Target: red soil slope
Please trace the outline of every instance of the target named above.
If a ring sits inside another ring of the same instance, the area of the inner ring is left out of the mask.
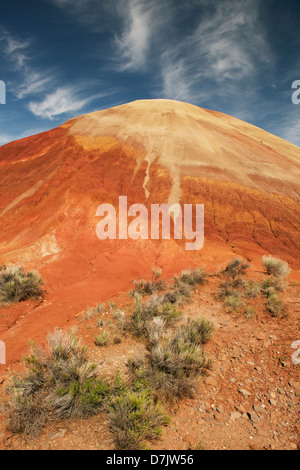
[[[293,269],[292,276],[299,279],[300,253],[300,148],[251,125],[226,115],[183,103],[166,100],[137,101],[136,102],[73,119],[57,129],[2,146],[0,150],[0,263],[20,263],[28,267],[38,269],[46,283],[47,297],[42,304],[26,302],[8,309],[0,308],[0,338],[6,342],[9,363],[19,360],[26,347],[28,338],[44,338],[46,332],[55,326],[64,326],[89,304],[114,297],[118,292],[129,290],[132,280],[139,277],[149,277],[152,266],[161,266],[166,278],[186,267],[205,264],[207,271],[214,271],[224,266],[228,260],[237,255],[245,257],[258,267],[261,255],[268,253],[279,256],[288,262]],[[147,205],[166,202],[205,204],[205,242],[203,250],[196,252],[187,252],[183,243],[178,241],[122,240],[100,241],[96,235],[96,209],[100,203],[112,203],[117,207],[119,195],[128,195],[128,204],[142,203]]]

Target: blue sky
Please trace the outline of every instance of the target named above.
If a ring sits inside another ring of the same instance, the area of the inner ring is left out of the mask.
[[[0,79],[6,83],[6,104],[0,104],[0,144],[56,127],[72,117],[139,99],[165,98],[186,101],[202,107],[223,112],[247,121],[300,146],[300,106],[292,103],[292,83],[300,78],[300,0],[138,0],[11,0],[0,4]]]

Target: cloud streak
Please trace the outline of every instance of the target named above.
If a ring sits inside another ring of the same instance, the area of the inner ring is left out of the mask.
[[[43,92],[49,85],[52,79],[49,73],[36,70],[30,65],[29,50],[32,43],[32,39],[26,39],[25,41],[21,41],[6,30],[0,28],[0,40],[4,45],[3,51],[5,58],[9,60],[12,65],[14,70],[18,75],[18,79],[14,80],[10,85],[11,92],[13,93],[18,100],[21,100],[29,95]]]
[[[195,90],[197,86],[201,94],[201,86],[207,90],[209,98],[214,93],[224,96],[233,94],[239,86],[243,86],[246,77],[248,81],[257,77],[260,68],[271,62],[271,51],[263,34],[263,30],[258,20],[258,2],[254,0],[223,0],[222,3],[214,1],[210,2],[211,8],[203,13],[196,29],[179,44],[175,44],[172,48],[167,49],[162,56],[162,66],[163,92],[167,97],[177,99],[189,99],[195,96]],[[207,7],[207,2],[203,0],[201,4]]]
[[[78,89],[70,87],[63,87],[56,89],[53,93],[47,94],[43,100],[39,102],[30,102],[28,105],[28,109],[36,116],[46,119],[52,120],[59,116],[63,114],[67,114],[72,113],[81,109],[88,103],[94,99],[94,96],[87,98],[80,98]]]
[[[129,68],[132,69],[142,68],[146,60],[150,38],[152,33],[150,26],[150,22],[152,14],[152,10],[146,7],[143,1],[133,0],[128,3],[128,12],[126,16],[126,23],[125,30],[122,35],[116,37],[116,44],[123,63],[122,68],[125,69]]]

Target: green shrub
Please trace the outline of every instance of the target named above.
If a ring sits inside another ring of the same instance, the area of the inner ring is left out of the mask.
[[[238,290],[230,295],[227,296],[225,300],[225,304],[229,311],[239,311],[244,305],[244,303],[242,299],[242,295]]]
[[[238,277],[244,275],[246,271],[250,266],[248,263],[243,262],[243,260],[239,258],[235,258],[229,263],[223,272],[226,276],[234,280]]]
[[[187,324],[179,327],[174,334],[174,338],[182,339],[186,344],[190,343],[196,345],[201,345],[207,343],[211,337],[214,330],[214,326],[208,319],[203,318],[196,320],[189,320]]]
[[[224,300],[229,296],[235,295],[234,294],[234,290],[231,282],[230,282],[227,281],[220,284],[220,289],[218,293],[216,295],[216,299],[219,300]]]
[[[110,389],[104,379],[98,377],[96,366],[88,362],[85,349],[73,333],[69,334],[56,330],[48,335],[48,346],[46,350],[36,348],[34,343],[31,347],[30,354],[24,358],[25,372],[14,376],[11,384],[8,388],[10,399],[8,403],[8,421],[7,428],[12,432],[30,434],[36,434],[40,432],[42,427],[47,421],[74,418],[83,418],[95,413],[102,407],[109,393]]]
[[[249,298],[254,298],[258,297],[261,291],[261,288],[259,283],[256,283],[252,281],[248,281],[250,282],[244,282],[243,287],[244,285],[245,295]]]
[[[0,303],[17,303],[31,298],[36,299],[41,296],[44,292],[41,287],[42,283],[41,277],[37,272],[31,271],[25,271],[21,266],[0,266]]]
[[[284,308],[283,303],[278,294],[274,293],[272,293],[272,294],[268,296],[267,304],[267,308],[273,317],[278,317],[283,316],[284,312]]]
[[[165,426],[169,423],[169,419],[159,403],[154,404],[148,391],[135,392],[131,391],[127,391],[119,396],[113,398],[109,405],[109,425],[115,441],[117,450],[136,450],[145,449],[145,441],[153,441],[161,435],[161,426]]]
[[[122,338],[119,336],[114,336],[113,340],[114,344],[120,344],[122,342]]]
[[[270,275],[270,276],[264,279],[263,280],[261,284],[261,292],[267,296],[271,293],[275,292],[273,291],[281,292],[285,290],[287,286],[287,282],[280,278],[273,276],[275,275]]]
[[[186,300],[190,298],[193,292],[193,286],[189,284],[183,282],[178,279],[172,289],[164,293],[163,300],[164,303],[176,304],[180,304],[185,302]]]
[[[162,296],[153,295],[143,304],[139,295],[135,295],[135,308],[131,319],[129,323],[126,327],[130,329],[132,332],[138,336],[145,335],[147,336],[147,328],[150,321],[154,318],[159,316],[163,318],[166,324],[171,324],[180,318],[181,312],[176,309],[174,305],[168,303],[164,303],[166,298],[162,295]]]
[[[151,346],[153,346],[157,345],[163,336],[166,323],[164,319],[161,317],[154,317],[147,325],[147,330],[149,341]]]
[[[196,285],[203,284],[207,275],[204,270],[204,268],[194,268],[196,269],[183,270],[179,276],[174,277],[175,281],[175,285],[186,284],[193,287]]]
[[[95,336],[94,341],[94,342],[96,346],[103,346],[107,345],[109,338],[109,334],[107,332],[103,332]]]
[[[213,326],[204,320],[198,321],[190,322],[186,325],[181,326],[178,330],[173,333],[169,332],[163,336],[161,331],[150,344],[149,352],[143,362],[141,357],[135,359],[131,364],[131,368],[135,371],[135,377],[139,379],[145,380],[149,387],[151,387],[160,398],[172,401],[183,396],[192,397],[195,383],[195,378],[198,373],[203,372],[211,366],[211,361],[207,360],[205,355],[198,345],[207,341],[210,336]]]
[[[280,279],[283,279],[289,276],[290,272],[290,269],[287,263],[277,258],[270,256],[263,256],[262,261],[262,263],[266,270],[268,274]]]
[[[165,281],[161,280],[160,278],[161,274],[161,270],[153,268],[152,271],[152,279],[151,281],[147,281],[143,279],[141,280],[137,280],[133,281],[135,288],[131,291],[130,291],[129,295],[133,297],[137,294],[146,295],[151,295],[164,289],[166,285]]]
[[[8,408],[8,420],[6,428],[9,432],[14,433],[36,436],[38,436],[48,419],[48,410],[46,405],[41,401],[42,397],[36,394],[31,396],[29,395],[23,395],[17,394],[11,397],[12,400]]]
[[[125,312],[120,309],[116,309],[113,314],[113,317],[115,321],[117,326],[123,329],[126,322],[125,316]]]
[[[98,315],[102,312],[104,306],[102,305],[104,304],[99,304],[94,307],[89,307],[85,313],[84,318],[84,320],[88,320]]]

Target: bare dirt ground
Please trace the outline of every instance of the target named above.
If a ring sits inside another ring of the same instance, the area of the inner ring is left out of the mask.
[[[286,307],[287,317],[280,319],[271,317],[265,307],[265,300],[261,297],[247,300],[248,305],[256,308],[255,318],[246,318],[243,314],[227,313],[222,302],[216,300],[215,295],[219,288],[220,278],[211,276],[204,286],[198,288],[193,297],[183,308],[184,316],[194,318],[204,316],[215,324],[215,332],[205,348],[207,356],[213,359],[213,367],[207,376],[198,378],[194,399],[183,400],[175,405],[167,406],[171,419],[170,425],[163,430],[162,437],[154,444],[150,444],[151,449],[178,450],[195,449],[200,441],[205,450],[269,449],[274,450],[298,450],[300,445],[299,436],[300,425],[299,406],[300,389],[299,366],[292,363],[291,357],[294,351],[291,346],[295,341],[300,340],[299,322],[300,300],[300,283],[290,283],[286,291],[281,294]],[[37,438],[10,435],[5,428],[5,414],[0,417],[0,449],[87,449],[108,450],[115,449],[105,413],[86,420],[66,421],[46,426],[42,435]],[[126,361],[138,351],[144,351],[145,344],[120,331],[116,325],[111,312],[108,308],[96,318],[85,319],[80,312],[72,325],[78,327],[78,333],[85,343],[89,345],[90,359],[98,363],[103,373],[113,376],[117,370],[126,371]],[[109,332],[110,340],[107,346],[97,348],[93,343],[94,335],[104,329]],[[112,300],[128,312],[132,303],[127,292]],[[9,371],[1,378],[0,393],[3,397]],[[258,271],[251,273],[252,280],[261,279],[263,275]],[[97,326],[100,318],[104,320],[104,327]],[[122,338],[119,344],[113,343],[116,336]]]

